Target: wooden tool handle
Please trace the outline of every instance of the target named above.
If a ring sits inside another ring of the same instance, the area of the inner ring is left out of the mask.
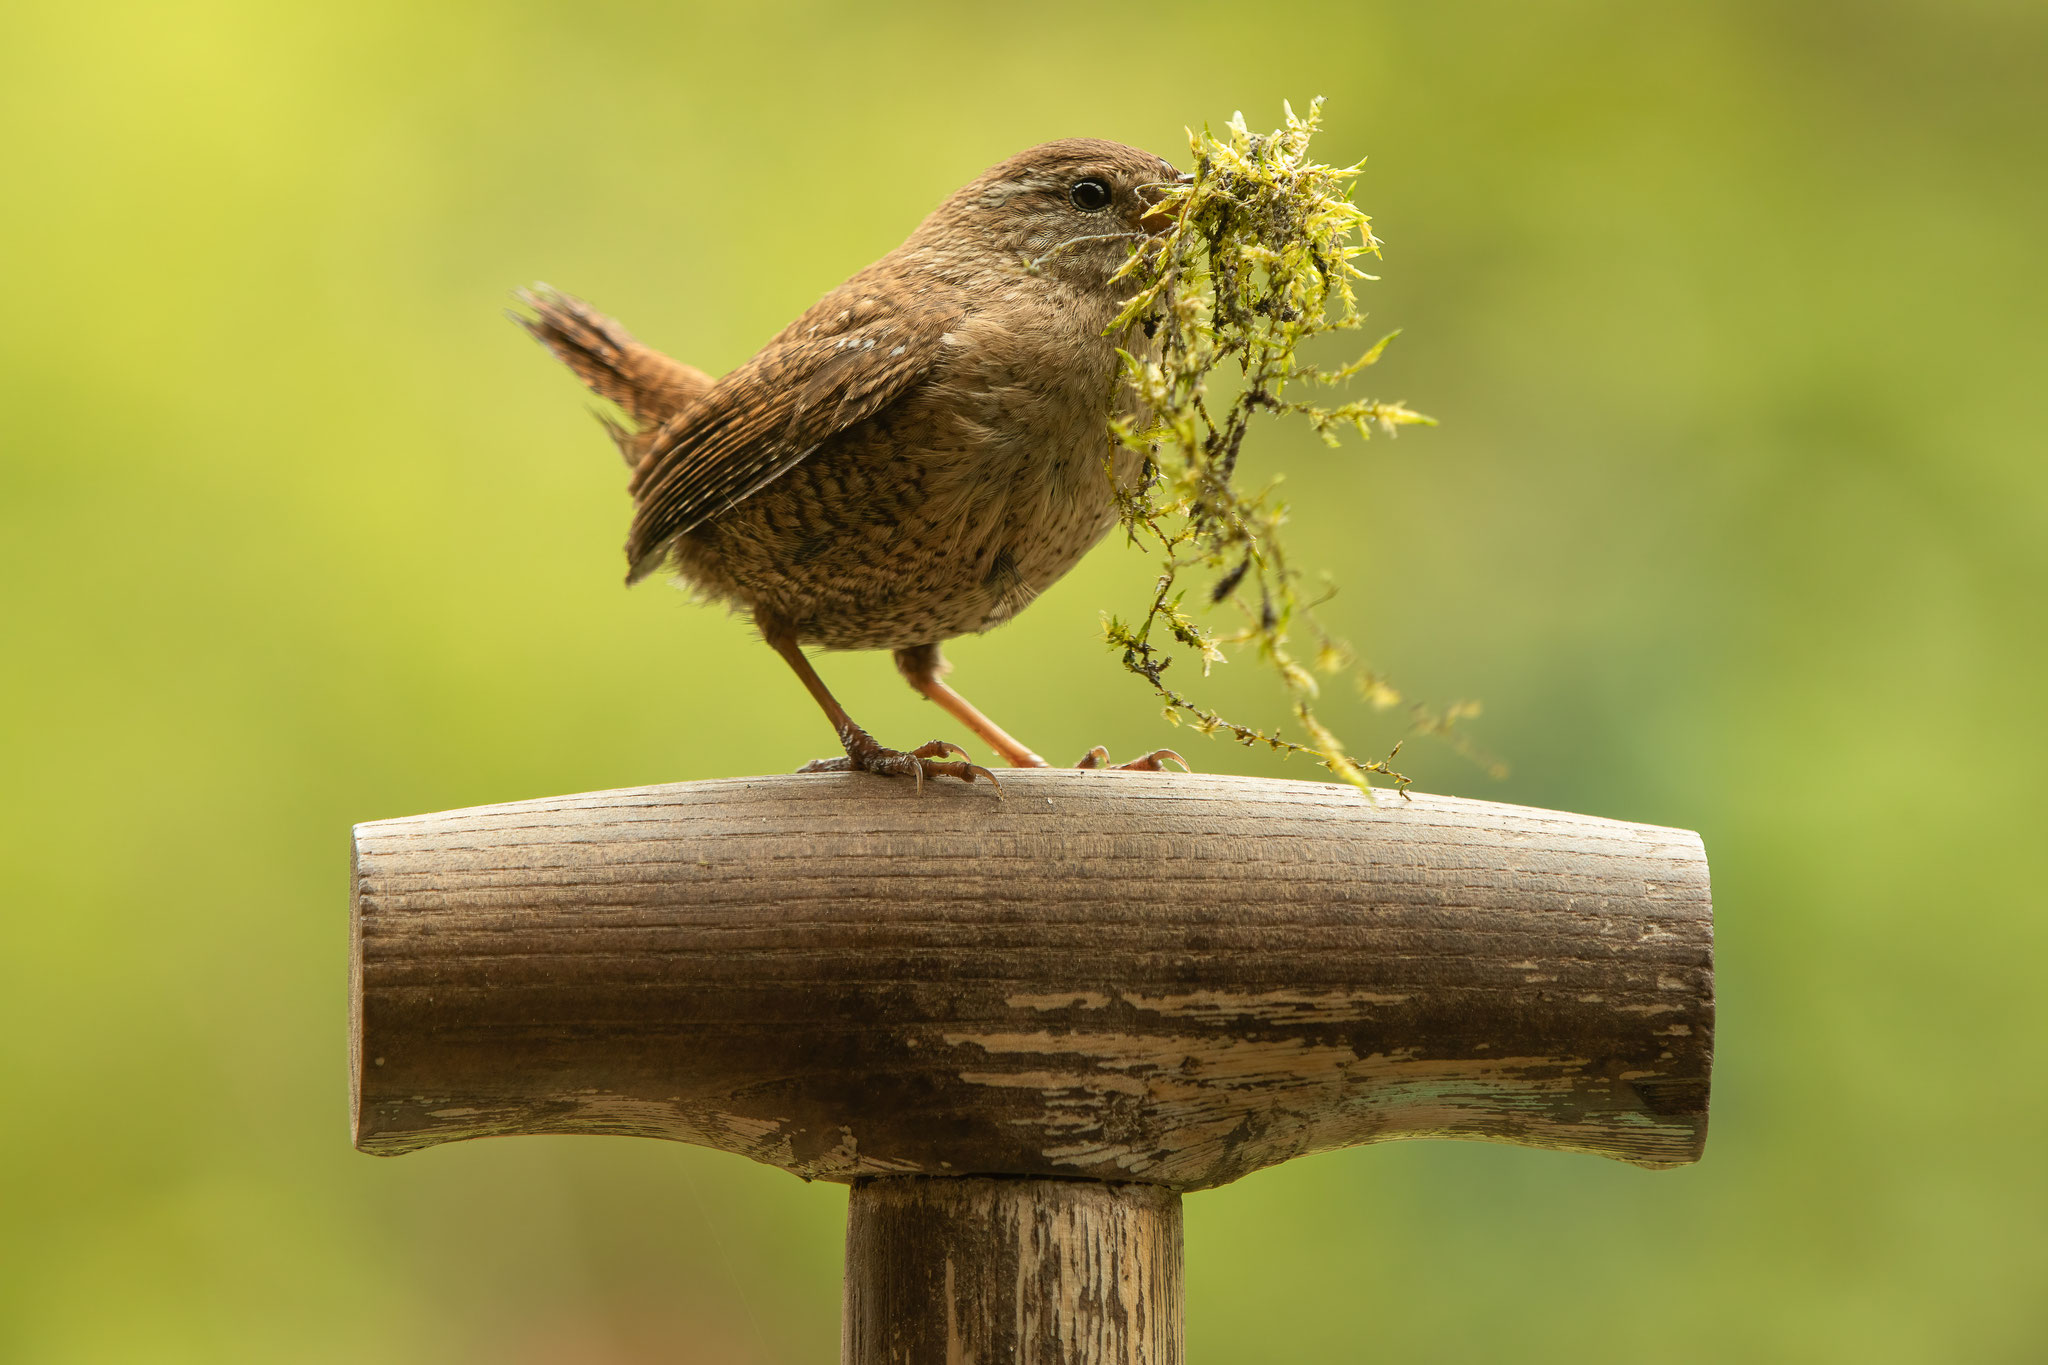
[[[1068,1180],[910,1178],[861,1182],[849,1196],[841,1365],[915,1365],[955,1361],[1016,1362],[1027,1365],[1182,1365],[1183,1295],[1181,1198],[1160,1186]]]
[[[358,826],[353,882],[352,1057],[357,1145],[381,1154],[496,1133],[614,1133],[671,1138],[733,1150],[812,1178],[985,1175],[1084,1178],[1202,1189],[1306,1152],[1417,1135],[1478,1138],[1595,1153],[1654,1167],[1697,1160],[1705,1136],[1713,1026],[1712,928],[1706,860],[1694,833],[1452,798],[1376,796],[1328,783],[1118,772],[1014,771],[1002,790],[832,774],[721,780],[521,802]]]

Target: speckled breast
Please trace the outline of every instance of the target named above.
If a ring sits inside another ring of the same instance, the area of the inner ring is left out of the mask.
[[[943,353],[927,379],[885,410],[824,443],[788,472],[682,539],[675,554],[679,571],[700,588],[750,611],[762,626],[826,648],[905,649],[991,628],[1007,620],[1065,573],[1116,523],[1113,484],[1135,481],[1141,457],[1114,448],[1106,424],[1120,382],[1117,343],[1103,334],[1113,305],[1025,280],[1003,306],[970,311],[941,339]]]
[[[991,628],[1007,620],[1075,564],[1115,523],[1110,446],[1098,415],[1089,439],[1029,442],[1021,430],[967,444],[946,440],[904,440],[907,411],[847,433],[731,511],[683,539],[677,550],[678,569],[696,586],[749,611],[765,624],[788,629],[803,643],[831,648],[905,649]],[[1124,452],[1115,456],[1115,478],[1135,479],[1139,458]],[[927,423],[927,439],[950,424]]]

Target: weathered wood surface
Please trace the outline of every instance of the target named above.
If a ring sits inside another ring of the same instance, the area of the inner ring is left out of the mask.
[[[936,1362],[1017,1362],[1021,1365],[1182,1365],[1182,1224],[1179,1194],[1160,1186],[1089,1181],[910,1177],[861,1182],[849,1197],[842,1341],[843,1365],[932,1365]]]
[[[1704,852],[1691,832],[1449,798],[1369,798],[1338,784],[1123,772],[1011,771],[1003,791],[845,775],[770,776],[585,794],[359,825],[353,884],[352,1055],[357,1146],[383,1155],[494,1133],[614,1133],[667,1138],[726,1148],[813,1178],[978,1174],[1134,1180],[1196,1190],[1308,1152],[1397,1137],[1480,1138],[1594,1153],[1654,1167],[1697,1160],[1705,1137],[1713,1022],[1711,909]]]

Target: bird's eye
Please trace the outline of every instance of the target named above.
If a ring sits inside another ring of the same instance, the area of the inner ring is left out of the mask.
[[[1070,200],[1076,207],[1089,212],[1098,211],[1108,206],[1112,198],[1111,188],[1105,180],[1094,176],[1077,181],[1070,189]]]

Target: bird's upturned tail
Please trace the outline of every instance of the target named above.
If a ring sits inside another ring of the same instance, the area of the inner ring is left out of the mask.
[[[514,313],[513,318],[569,368],[595,393],[617,404],[634,421],[633,431],[601,416],[629,467],[637,466],[660,426],[699,402],[715,381],[708,375],[641,344],[614,321],[578,299],[542,285],[514,292],[517,300],[533,310],[533,316]]]

